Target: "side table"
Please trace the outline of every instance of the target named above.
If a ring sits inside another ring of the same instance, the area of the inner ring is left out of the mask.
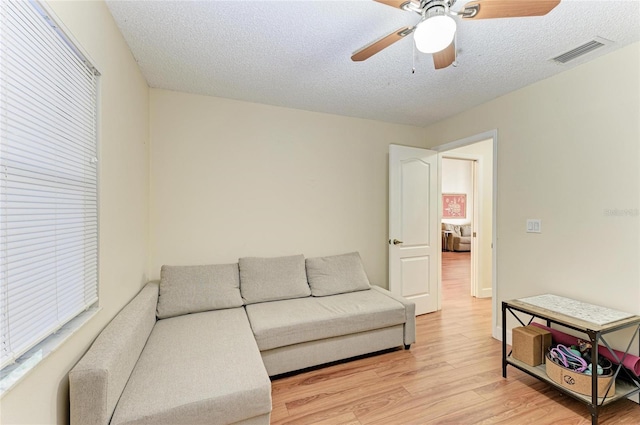
[[[530,375],[548,383],[567,395],[583,403],[588,405],[592,418],[592,425],[597,425],[599,412],[603,406],[629,396],[640,393],[640,380],[633,378],[626,369],[619,365],[615,368],[614,375],[616,390],[613,396],[599,397],[598,390],[597,374],[593,374],[591,396],[586,396],[567,389],[557,384],[548,377],[544,365],[533,367],[512,357],[511,352],[507,353],[506,332],[507,311],[523,326],[530,324],[534,318],[544,319],[549,328],[552,324],[557,324],[580,332],[587,335],[592,346],[591,357],[594,364],[598,363],[598,344],[602,343],[607,349],[612,350],[604,337],[607,334],[627,328],[636,328],[623,355],[626,356],[640,331],[640,316],[628,314],[624,318],[616,319],[615,312],[619,316],[621,312],[615,311],[565,298],[547,294],[539,297],[533,297],[502,302],[502,359],[503,377],[507,378],[507,366],[510,365]],[[570,305],[577,305],[587,309],[594,308],[605,318],[598,323],[594,323],[576,313],[558,311],[563,303]],[[516,314],[523,313],[530,316],[527,324]],[[629,375],[629,381],[617,379],[623,374]],[[640,351],[640,338],[638,338],[638,345]],[[546,300],[551,300],[546,306]],[[609,322],[607,317],[613,318]]]
[[[448,241],[450,236],[453,232],[449,230],[443,230],[443,251],[448,251]]]

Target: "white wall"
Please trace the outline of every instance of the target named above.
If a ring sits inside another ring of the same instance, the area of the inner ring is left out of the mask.
[[[444,152],[443,155],[447,155],[465,157],[471,156],[477,158],[478,190],[478,224],[475,230],[478,234],[480,238],[480,244],[478,252],[478,273],[480,281],[478,297],[487,297],[492,296],[493,256],[492,237],[493,231],[493,140],[490,139]]]
[[[429,127],[426,132],[429,145],[435,146],[494,129],[498,130],[497,285],[496,307],[504,300],[549,292],[640,314],[640,237],[640,82],[640,43],[635,43],[593,61],[499,98]],[[526,218],[542,219],[542,234],[525,234]]]
[[[302,253],[308,257],[359,251],[372,284],[388,287],[387,257],[388,241],[388,145],[392,143],[419,146],[424,139],[424,129],[419,128],[162,90],[151,89],[151,275],[158,278],[162,264],[184,265],[235,262],[243,256],[276,256]]]
[[[99,269],[99,290],[101,311],[58,349],[34,369],[24,380],[8,391],[1,400],[0,423],[5,424],[68,424],[68,372],[84,353],[98,333],[133,296],[147,279],[148,261],[148,132],[148,88],[129,50],[104,3],[100,1],[58,2],[48,3],[63,24],[89,55],[100,72],[99,135],[100,148],[99,177],[99,218],[100,222]]]
[[[443,218],[441,222],[455,224],[464,224],[472,222],[473,212],[473,193],[472,162],[468,160],[464,160],[443,158],[441,162],[442,170],[441,169],[442,181],[442,194],[466,194],[465,218],[455,219],[447,218]]]

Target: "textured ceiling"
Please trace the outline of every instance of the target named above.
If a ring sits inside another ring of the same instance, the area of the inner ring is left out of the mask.
[[[419,15],[367,0],[325,1],[121,1],[107,0],[107,4],[151,87],[243,100],[253,102],[418,126],[423,127],[580,64],[640,39],[640,0],[565,0],[545,17],[457,21],[458,66],[436,71],[430,55],[414,52],[412,37],[403,39],[364,62],[355,63],[349,59],[353,52],[400,27],[416,25]],[[596,35],[614,42],[566,65],[553,64],[549,59],[588,41]],[[468,1],[460,0],[451,8],[458,11]]]

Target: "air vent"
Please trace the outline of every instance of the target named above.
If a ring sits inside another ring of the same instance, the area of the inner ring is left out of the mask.
[[[550,60],[558,63],[565,64],[602,47],[613,42],[599,37],[597,37],[592,40],[577,47],[558,56]]]

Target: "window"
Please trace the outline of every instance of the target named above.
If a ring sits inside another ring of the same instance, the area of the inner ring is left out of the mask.
[[[1,367],[10,363],[97,302],[98,295],[97,150],[96,114],[97,104],[97,73],[37,1],[3,1],[0,5],[0,296]]]

